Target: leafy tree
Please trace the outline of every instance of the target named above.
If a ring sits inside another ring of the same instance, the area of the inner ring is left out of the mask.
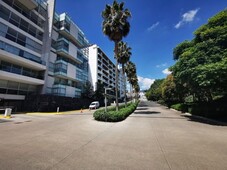
[[[201,101],[212,101],[214,96],[218,94],[223,96],[227,94],[227,29],[227,10],[224,10],[219,13],[213,17],[208,20],[208,23],[202,26],[194,32],[195,38],[190,41],[185,41],[176,47],[173,52],[174,59],[178,60],[176,63],[171,69],[172,73],[176,82],[185,89],[183,91],[185,96],[193,95],[196,100]]]
[[[127,63],[130,59],[130,57],[132,53],[131,54],[131,49],[132,48],[128,47],[127,43],[125,43],[121,41],[118,44],[118,54],[117,58],[118,62],[122,64],[122,68],[124,79],[124,92],[125,108],[127,104],[126,97],[126,85],[125,70],[125,64],[127,64]]]
[[[103,22],[102,25],[102,29],[103,33],[109,37],[109,39],[115,43],[115,47],[114,49],[116,61],[116,68],[115,72],[116,76],[116,83],[115,87],[116,95],[116,111],[118,111],[118,66],[118,62],[117,58],[118,54],[118,44],[122,39],[123,37],[127,36],[130,30],[130,24],[128,20],[129,17],[131,17],[131,14],[129,10],[128,9],[124,9],[124,4],[123,2],[119,3],[115,0],[114,1],[111,7],[111,5],[106,5],[106,7],[102,13]]]
[[[149,89],[146,93],[146,96],[148,100],[150,100],[157,101],[162,99],[162,83],[163,83],[165,79],[157,79],[157,81],[156,79],[152,85],[151,85]]]
[[[87,98],[91,99],[93,97],[94,93],[92,83],[91,85],[90,81],[86,81],[83,85],[83,88],[81,96],[83,98]]]
[[[168,75],[161,85],[162,93],[162,97],[165,102],[168,103],[172,104],[173,103],[177,103],[179,101],[179,97],[177,96],[179,96],[178,92],[176,88],[176,86],[173,75],[171,74],[169,75]]]
[[[94,94],[94,99],[99,101],[103,101],[104,99],[104,85],[102,83],[98,82],[96,84],[97,87],[96,90]]]

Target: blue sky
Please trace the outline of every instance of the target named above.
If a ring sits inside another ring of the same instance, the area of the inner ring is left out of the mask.
[[[218,12],[227,8],[227,0],[149,0],[123,0],[125,3],[125,7],[129,9],[132,14],[132,18],[130,18],[131,30],[127,37],[123,39],[132,49],[131,61],[135,63],[137,68],[137,73],[141,89],[147,89],[155,79],[165,78],[168,73],[168,67],[174,64],[172,52],[175,46],[185,40],[191,40],[193,37],[193,32],[202,25],[206,23],[209,18],[218,13]],[[113,51],[114,43],[110,41],[102,32],[102,20],[101,13],[105,7],[106,4],[112,4],[113,0],[66,0],[68,1],[60,0],[56,0],[56,9],[58,13],[66,12],[85,34],[90,43],[97,44],[108,56],[115,64]],[[119,3],[123,1],[118,0]]]

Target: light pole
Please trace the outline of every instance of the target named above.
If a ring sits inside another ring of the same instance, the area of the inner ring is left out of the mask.
[[[105,102],[104,100],[105,104],[105,112],[107,112],[107,90],[111,90],[111,88],[104,87],[105,89],[105,95],[104,93],[105,97]]]

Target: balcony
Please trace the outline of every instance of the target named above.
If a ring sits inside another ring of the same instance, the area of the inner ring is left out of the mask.
[[[56,50],[56,53],[62,56],[70,59],[80,64],[83,62],[78,58],[69,54],[67,49],[61,46],[58,46]]]
[[[78,87],[73,87],[67,84],[54,84],[52,90],[51,89],[52,93],[52,94],[60,96],[74,97],[79,96],[76,94],[81,93],[81,89],[77,88]],[[76,93],[71,93],[73,91]]]
[[[81,48],[83,48],[84,45],[78,40],[76,39],[74,35],[71,34],[69,30],[68,31],[65,27],[61,27],[59,30],[60,35],[61,34],[68,39],[74,44],[78,47]]]
[[[20,75],[4,71],[1,71],[0,69],[0,79],[12,81],[16,81],[21,83],[25,83],[35,85],[42,85],[44,84],[44,80],[43,80],[36,78],[26,76],[22,75]]]
[[[35,9],[38,5],[39,4],[35,1],[37,0],[17,0],[24,5],[30,10]]]

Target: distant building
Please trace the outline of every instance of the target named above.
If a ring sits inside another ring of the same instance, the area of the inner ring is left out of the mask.
[[[96,88],[97,90],[97,82],[102,83],[104,86],[112,89],[112,94],[114,94],[115,88],[115,65],[102,50],[99,46],[95,45],[93,45],[88,48],[89,54],[89,80],[91,83],[95,92]],[[122,98],[123,96],[123,75],[121,69],[117,69],[119,70],[119,80],[118,87],[120,94],[119,98]]]

